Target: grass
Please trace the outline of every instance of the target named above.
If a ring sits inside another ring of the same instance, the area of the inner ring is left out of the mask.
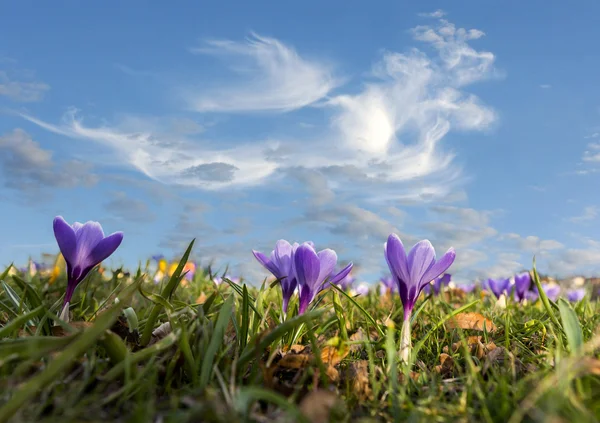
[[[315,308],[298,317],[296,300],[292,301],[288,315],[282,316],[280,287],[263,284],[260,288],[228,281],[216,286],[206,270],[199,269],[191,282],[184,283],[182,270],[192,244],[172,277],[157,285],[143,268],[131,275],[119,268],[109,280],[95,270],[76,290],[70,325],[57,319],[66,283],[64,276],[50,283],[47,275],[0,275],[0,398],[0,422],[83,422],[108,421],[131,422],[345,422],[397,421],[460,422],[595,422],[600,421],[600,304],[587,298],[573,306],[561,299],[556,304],[544,297],[535,304],[521,305],[509,301],[506,308],[500,308],[487,296],[451,290],[440,296],[423,297],[417,304],[412,329],[412,356],[409,364],[401,362],[397,354],[403,310],[398,296],[370,292],[368,296],[354,297],[334,287],[323,292]],[[465,312],[476,313],[492,324],[472,329],[456,324]]]

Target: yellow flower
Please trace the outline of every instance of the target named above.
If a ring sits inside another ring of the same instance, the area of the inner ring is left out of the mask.
[[[171,276],[172,276],[176,269],[178,265],[178,262],[174,262],[170,264],[168,275]]]
[[[66,268],[66,263],[61,253],[60,252],[57,256],[49,281],[49,284],[52,285]]]
[[[167,267],[167,262],[165,259],[161,259],[158,264],[159,272],[164,273],[162,274],[166,273]]]

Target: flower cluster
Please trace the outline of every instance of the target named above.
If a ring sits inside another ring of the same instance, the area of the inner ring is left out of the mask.
[[[282,292],[283,302],[282,306],[284,313],[287,313],[289,303],[293,295],[297,290],[299,297],[299,314],[304,313],[317,294],[327,287],[327,283],[338,284],[349,274],[352,268],[352,263],[348,264],[345,268],[338,272],[334,271],[337,264],[337,254],[332,249],[325,249],[317,252],[312,242],[297,243],[291,244],[285,240],[279,240],[269,257],[260,252],[253,250],[253,254],[260,263],[276,277],[280,284]]]

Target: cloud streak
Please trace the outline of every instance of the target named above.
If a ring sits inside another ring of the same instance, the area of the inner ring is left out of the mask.
[[[276,39],[254,33],[243,42],[237,42],[229,40],[207,40],[202,46],[189,49],[192,53],[222,57],[231,63],[232,69],[237,76],[235,80],[205,93],[195,94],[187,99],[192,109],[199,112],[291,111],[310,105],[323,98],[333,89],[340,84],[341,80],[334,76],[330,65],[318,61],[306,59],[298,54],[296,50]]]

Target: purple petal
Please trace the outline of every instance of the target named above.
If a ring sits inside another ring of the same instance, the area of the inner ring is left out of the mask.
[[[103,261],[107,258],[114,253],[114,252],[120,245],[123,239],[123,232],[116,232],[112,234],[101,240],[91,252],[89,256],[89,264],[93,267]]]
[[[279,277],[285,277],[292,276],[291,272],[292,268],[292,261],[293,247],[288,241],[284,240],[279,240],[276,244],[273,254],[275,261],[274,260],[275,265],[278,269],[281,276]]]
[[[336,284],[346,277],[351,271],[353,267],[353,263],[349,263],[348,265],[337,274],[333,276],[329,279],[329,283]]]
[[[516,299],[520,301],[525,298],[525,293],[529,290],[531,283],[531,278],[529,272],[527,272],[514,276],[515,284],[515,295]]]
[[[427,271],[423,277],[423,283],[427,283],[427,282],[436,278],[447,270],[453,263],[455,259],[456,255],[454,248],[450,248],[439,261],[438,261]]]
[[[415,244],[409,253],[407,264],[411,279],[411,283],[417,286],[420,286],[430,282],[440,274],[435,275],[437,276],[430,277],[427,273],[435,263],[435,251],[431,243],[426,239]]]
[[[410,277],[409,270],[407,266],[407,256],[403,245],[399,237],[395,234],[390,234],[387,243],[384,244],[384,248],[386,260],[388,262],[388,266],[393,275],[402,280],[406,283],[410,283]]]
[[[577,302],[582,300],[585,296],[586,292],[585,288],[578,288],[571,290],[567,293],[567,297],[570,302]]]
[[[320,262],[320,269],[318,279],[319,284],[323,283],[328,276],[333,272],[337,263],[337,255],[334,250],[328,249],[320,251],[317,255]]]
[[[297,280],[301,292],[307,290],[314,291],[318,281],[320,270],[320,261],[318,256],[314,249],[307,244],[302,244],[297,249],[294,254],[295,274],[296,272]]]
[[[74,262],[77,249],[76,236],[73,228],[60,216],[56,216],[53,222],[53,227],[56,240],[60,250],[66,262],[70,263]]]
[[[263,253],[253,250],[252,251],[252,252],[256,259],[270,272],[277,278],[279,279],[280,278],[279,273],[277,268]]]
[[[89,221],[75,230],[76,242],[76,253],[72,264],[74,272],[76,267],[83,268],[87,267],[89,265],[88,258],[94,249],[104,238],[104,234],[101,225],[97,222]]]

